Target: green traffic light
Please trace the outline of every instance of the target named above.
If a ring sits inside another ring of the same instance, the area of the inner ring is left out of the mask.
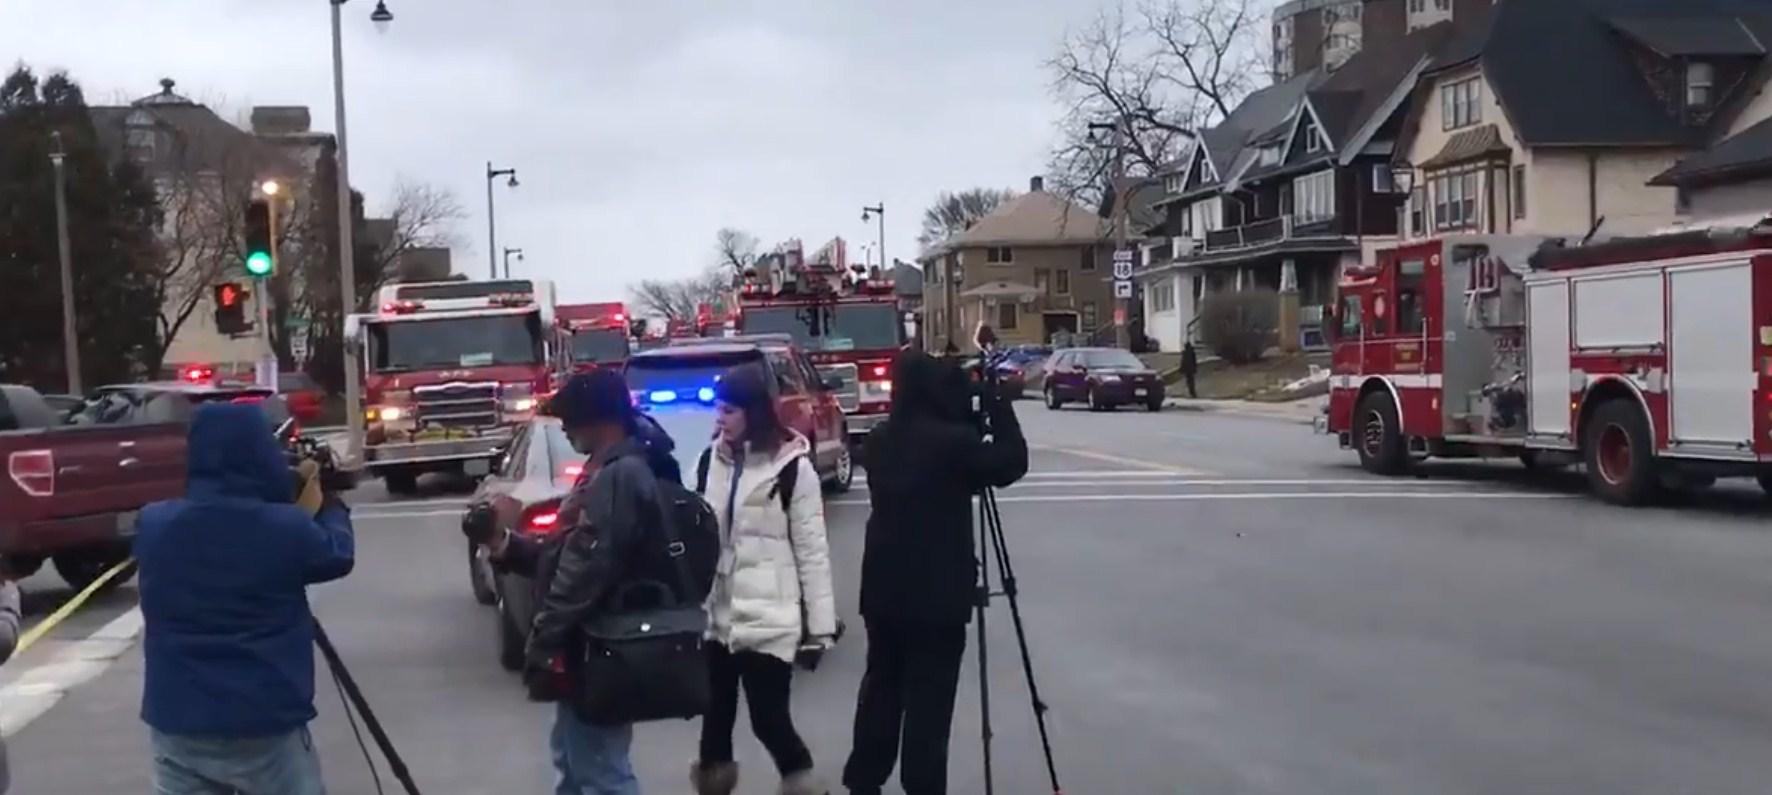
[[[245,268],[248,274],[255,277],[267,277],[272,273],[274,265],[271,255],[265,251],[254,251],[249,254],[245,262]]]

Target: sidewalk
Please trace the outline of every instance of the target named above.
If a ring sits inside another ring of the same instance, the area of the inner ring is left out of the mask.
[[[1275,403],[1238,400],[1193,399],[1170,397],[1165,404],[1180,411],[1208,412],[1286,421],[1310,426],[1322,413],[1327,399],[1319,396],[1293,401]]]

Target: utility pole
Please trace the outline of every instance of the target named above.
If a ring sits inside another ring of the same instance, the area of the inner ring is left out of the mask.
[[[60,133],[55,131],[52,135],[50,157],[54,170],[55,192],[60,268],[60,283],[62,310],[62,330],[68,394],[83,395],[79,350],[76,326],[74,288],[66,201],[65,170],[65,154]]]

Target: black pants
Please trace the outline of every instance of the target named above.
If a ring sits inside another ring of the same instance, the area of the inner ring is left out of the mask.
[[[1184,376],[1186,387],[1190,398],[1197,398],[1196,383],[1196,375],[1193,373],[1185,373]]]
[[[793,669],[790,664],[775,657],[751,651],[732,652],[718,642],[707,645],[712,686],[712,700],[703,719],[700,743],[700,759],[704,764],[734,761],[733,734],[736,722],[740,683],[743,687],[754,733],[771,755],[780,773],[784,776],[810,769],[813,765],[812,756],[795,729],[790,712],[790,688]]]
[[[966,624],[913,622],[867,619],[867,668],[862,682],[855,721],[853,749],[843,773],[843,784],[858,793],[877,792],[887,782],[902,747],[901,783],[907,795],[943,795],[947,790],[948,746],[957,685],[966,642]]]

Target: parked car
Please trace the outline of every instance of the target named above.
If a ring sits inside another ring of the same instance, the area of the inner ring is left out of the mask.
[[[287,417],[287,408],[262,389],[231,389],[174,382],[109,386],[98,389],[70,416],[59,415],[37,392],[25,386],[0,385],[0,458],[6,461],[6,478],[0,481],[0,551],[21,574],[29,575],[49,559],[68,584],[80,589],[128,556],[137,511],[146,504],[184,493],[186,425],[195,404],[211,400],[265,401],[274,425]]]
[[[1158,375],[1129,351],[1111,348],[1077,348],[1058,351],[1047,360],[1045,379],[1042,391],[1047,408],[1056,410],[1069,402],[1085,402],[1092,410],[1103,411],[1130,404],[1142,405],[1152,412],[1161,411],[1166,395],[1165,387]]]
[[[559,504],[583,469],[585,457],[574,452],[557,419],[539,416],[517,427],[505,453],[499,458],[492,472],[479,483],[462,518],[463,523],[488,522],[510,532],[543,537],[559,531]],[[507,670],[517,671],[522,665],[526,633],[535,612],[533,580],[520,575],[495,573],[484,548],[469,544],[468,553],[470,585],[477,602],[496,607],[495,634],[498,659]]]
[[[323,410],[325,392],[307,373],[299,372],[279,373],[277,391],[288,404],[290,412],[300,424],[309,425],[317,423]]]

